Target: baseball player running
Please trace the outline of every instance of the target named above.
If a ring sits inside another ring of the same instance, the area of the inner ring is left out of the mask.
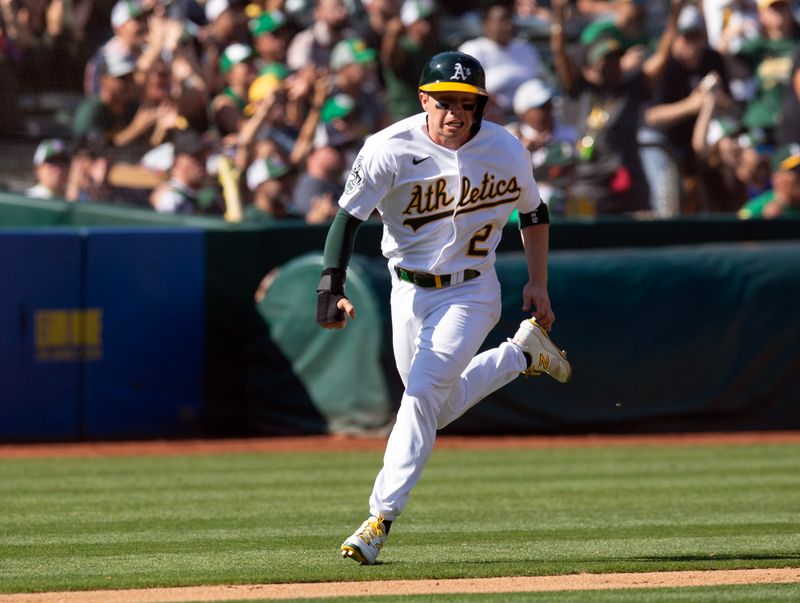
[[[529,152],[500,125],[480,121],[488,99],[483,68],[475,58],[460,52],[445,52],[432,57],[422,72],[418,94],[424,112],[403,120],[369,137],[355,160],[324,248],[324,268],[318,288],[317,322],[324,328],[340,329],[357,314],[345,291],[345,276],[357,229],[377,208],[384,226],[382,245],[392,279],[391,303],[394,356],[405,390],[369,502],[370,517],[341,546],[341,554],[364,564],[374,564],[395,519],[400,515],[432,451],[437,431],[452,422],[483,398],[520,375],[546,374],[563,383],[572,377],[569,363],[547,334],[555,319],[547,291],[548,215],[533,178]],[[504,226],[515,207],[519,209],[521,234],[529,277],[522,291],[523,309],[534,316],[522,322],[515,336],[496,348],[475,355],[501,314],[501,291],[494,269],[495,253]]]

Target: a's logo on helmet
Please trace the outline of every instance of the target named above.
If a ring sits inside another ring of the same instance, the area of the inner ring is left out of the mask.
[[[471,74],[471,68],[464,68],[462,64],[459,62],[455,63],[454,72],[450,79],[453,80],[459,79],[457,80],[467,81],[467,80]]]

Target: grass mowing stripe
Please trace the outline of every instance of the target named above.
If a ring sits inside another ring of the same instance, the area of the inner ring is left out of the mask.
[[[313,603],[319,601],[330,603],[452,603],[539,603],[543,602],[562,603],[638,603],[644,601],[651,603],[673,603],[678,602],[701,603],[766,603],[795,602],[800,600],[800,584],[759,584],[757,585],[744,585],[674,588],[579,591],[528,593],[489,593],[467,594],[351,597],[284,599],[282,603]],[[229,603],[267,603],[267,599],[233,601]]]
[[[363,568],[338,558],[338,545],[363,518],[367,498],[381,458],[381,452],[320,453],[0,460],[0,592],[112,587],[117,588],[170,585],[525,575],[583,572],[800,566],[800,530],[797,519],[800,496],[800,445],[780,445],[511,450],[436,450],[403,518],[392,533],[379,566]]]

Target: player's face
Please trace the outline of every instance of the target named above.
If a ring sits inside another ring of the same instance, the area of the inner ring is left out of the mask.
[[[425,111],[428,115],[428,131],[431,138],[434,142],[448,148],[458,148],[470,138],[472,125],[474,124],[478,98],[475,94],[463,92],[439,92],[431,94],[420,92],[420,100]]]

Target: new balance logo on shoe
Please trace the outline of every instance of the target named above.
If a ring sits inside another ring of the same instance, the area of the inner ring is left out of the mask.
[[[530,366],[524,370],[523,374],[530,376],[538,375],[545,373],[563,384],[570,380],[572,371],[571,367],[566,358],[566,353],[558,349],[550,339],[546,331],[533,319],[523,320],[514,338],[508,340],[519,347],[523,352],[528,354],[531,360]]]
[[[538,357],[538,364],[537,368],[543,371],[547,370],[549,366],[549,357],[541,353],[540,353]]]

